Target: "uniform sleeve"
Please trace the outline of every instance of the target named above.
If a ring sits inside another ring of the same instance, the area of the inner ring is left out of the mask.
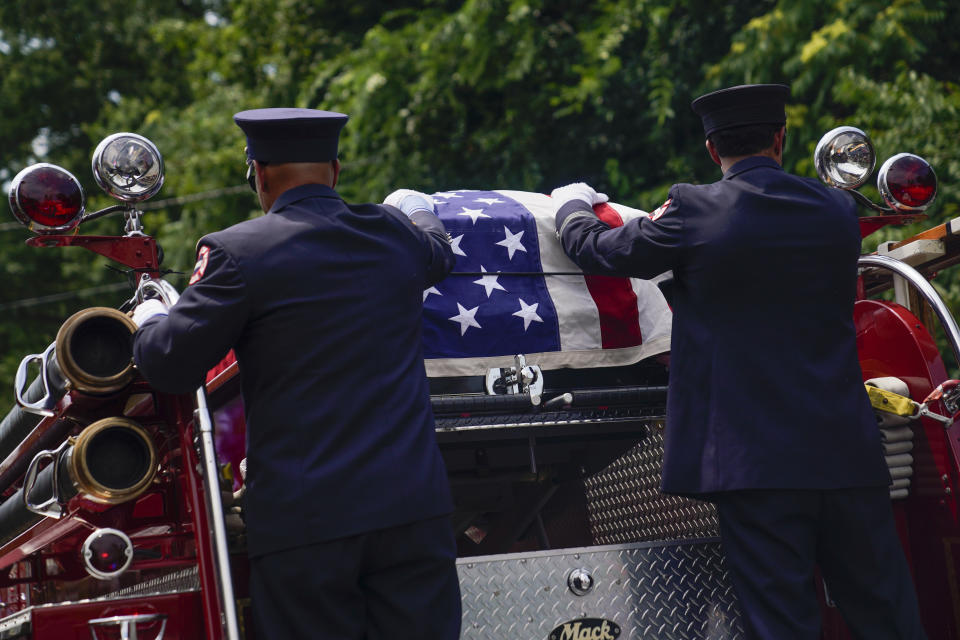
[[[561,207],[556,216],[557,231],[564,251],[585,273],[649,279],[676,267],[682,257],[683,245],[683,220],[679,210],[678,194],[673,188],[667,202],[648,217],[637,217],[618,227],[612,227],[600,220],[586,203],[572,201]]]
[[[150,384],[158,390],[171,393],[185,393],[195,390],[204,383],[206,372],[218,363],[237,342],[249,315],[249,297],[242,275],[236,263],[223,248],[204,238],[198,248],[198,263],[190,285],[185,289],[177,303],[170,308],[168,316],[157,316],[145,322],[134,336],[134,356],[137,366]]]
[[[448,233],[440,220],[435,214],[424,211],[416,211],[410,216],[410,220],[420,232],[421,240],[428,256],[427,273],[427,286],[433,286],[445,278],[453,269],[455,262],[455,258]]]

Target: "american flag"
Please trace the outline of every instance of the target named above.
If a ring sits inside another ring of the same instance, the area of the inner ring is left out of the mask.
[[[612,366],[628,364],[669,349],[671,311],[657,286],[651,282],[627,278],[585,276],[565,255],[556,236],[553,203],[548,195],[517,191],[457,190],[433,194],[438,214],[450,236],[457,259],[453,274],[424,292],[424,340],[427,371],[432,376],[484,374],[486,368],[512,365],[515,354],[525,354],[528,362],[546,368]],[[647,213],[611,202],[594,208],[600,218],[614,226]]]

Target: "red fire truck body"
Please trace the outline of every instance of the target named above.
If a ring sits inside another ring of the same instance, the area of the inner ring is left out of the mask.
[[[130,351],[134,327],[124,312],[96,306],[68,319],[47,351],[25,359],[16,383],[17,403],[0,425],[0,640],[90,638],[252,640],[242,510],[244,429],[238,365],[225,359],[194,398],[156,393],[133,367]],[[431,381],[438,442],[445,457],[456,505],[452,520],[458,535],[460,579],[464,605],[463,638],[742,638],[736,600],[727,578],[712,505],[659,493],[658,483],[665,419],[666,368],[664,357],[595,369],[541,368],[518,353],[514,366],[496,367],[482,376],[435,376]],[[960,443],[957,397],[935,337],[939,331],[955,362],[960,350],[960,331],[929,281],[960,259],[960,218],[863,257],[855,319],[863,379],[875,382],[871,393],[894,478],[891,499],[930,638],[960,639],[960,522],[958,518]],[[116,238],[56,234],[55,223],[29,242],[38,246],[84,246],[141,272],[147,282],[160,276],[156,243],[139,232]],[[821,585],[825,639],[849,638],[828,593]],[[863,233],[918,218],[908,214],[863,217]],[[37,367],[41,373],[27,386],[26,368]]]

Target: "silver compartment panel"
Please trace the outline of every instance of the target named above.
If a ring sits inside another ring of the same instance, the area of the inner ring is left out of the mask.
[[[639,543],[467,558],[457,560],[463,606],[462,640],[549,640],[551,631],[563,623],[579,618],[603,618],[619,624],[621,631],[618,640],[660,639],[669,640],[724,640],[744,638],[735,596],[729,583],[718,539],[661,543]],[[578,568],[587,569],[593,577],[595,587],[584,596],[576,596],[566,587],[569,573]]]

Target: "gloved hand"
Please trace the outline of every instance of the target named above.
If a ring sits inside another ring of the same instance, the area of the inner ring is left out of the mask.
[[[557,188],[552,191],[551,196],[554,201],[555,210],[559,210],[564,204],[574,200],[578,200],[585,203],[590,207],[596,204],[604,203],[608,201],[608,196],[603,193],[598,193],[589,185],[583,182],[579,182]]]
[[[435,213],[435,204],[431,196],[424,193],[408,189],[398,189],[390,194],[384,199],[383,203],[400,209],[403,213],[409,217],[413,213],[420,210],[427,211],[431,213]]]
[[[152,298],[146,300],[138,305],[134,310],[132,315],[132,319],[138,328],[148,319],[159,315],[168,316],[168,308],[163,302],[156,298]]]

